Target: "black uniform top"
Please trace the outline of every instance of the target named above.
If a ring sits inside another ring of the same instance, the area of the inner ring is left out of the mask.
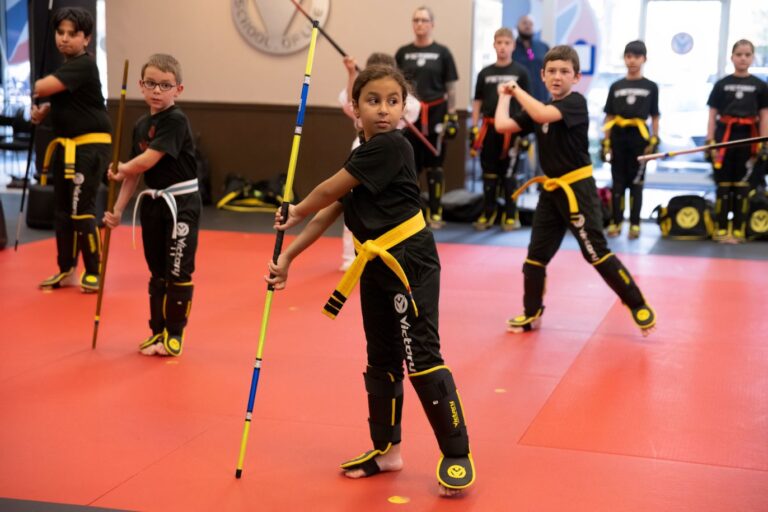
[[[55,135],[70,138],[88,133],[99,132],[109,133],[112,129],[110,120],[106,112],[105,101],[101,91],[101,85],[98,68],[93,58],[89,54],[84,54],[65,61],[52,75],[65,84],[65,90],[51,96],[51,121]]]
[[[740,117],[757,117],[760,109],[768,108],[768,85],[756,77],[750,75],[746,77],[738,77],[730,75],[718,80],[715,84],[707,102],[707,105],[717,110],[719,114]]]
[[[345,222],[356,238],[362,242],[375,238],[414,216],[421,211],[421,201],[412,146],[399,129],[388,132],[377,134],[352,152],[343,167],[361,183],[342,199],[344,210]]]
[[[481,108],[481,115],[485,117],[494,117],[498,98],[498,92],[497,88],[499,84],[507,82],[514,79],[520,87],[530,93],[530,82],[527,70],[515,62],[511,62],[509,65],[500,67],[495,64],[483,68],[478,74],[474,97],[474,99],[482,101]],[[510,107],[509,114],[511,115],[520,111],[521,109],[517,101],[513,98],[510,102]]]
[[[560,100],[549,102],[562,113],[563,119],[554,123],[547,123],[543,124],[535,123],[528,114],[524,111],[512,117],[523,130],[522,134],[529,133],[535,130],[539,148],[539,156],[544,174],[549,177],[559,177],[569,172],[591,164],[588,148],[588,133],[589,119],[586,99],[579,92],[572,92],[567,96]]]
[[[644,120],[651,116],[659,116],[658,97],[658,87],[656,83],[646,78],[631,80],[623,78],[611,84],[603,111],[610,115],[616,115],[626,118],[639,118]]]
[[[434,42],[426,47],[419,47],[412,43],[401,47],[397,51],[395,57],[398,68],[403,72],[405,76],[414,86],[415,93],[419,100],[429,102],[443,97],[447,91],[446,83],[458,80],[458,75],[455,63],[450,50],[446,47]]]
[[[156,165],[144,173],[145,184],[151,189],[163,189],[177,183],[187,181],[197,177],[197,166],[195,158],[195,147],[190,125],[186,116],[179,107],[174,105],[167,109],[154,115],[144,115],[137,122],[133,131],[133,140],[131,157],[135,157],[149,148],[165,153]]]

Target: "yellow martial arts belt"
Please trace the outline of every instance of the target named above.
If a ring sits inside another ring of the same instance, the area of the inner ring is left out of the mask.
[[[381,258],[387,267],[395,273],[404,286],[414,309],[414,313],[418,316],[418,311],[413,297],[408,279],[400,264],[387,250],[419,232],[426,226],[423,214],[419,212],[411,218],[385,233],[378,238],[361,243],[355,238],[354,242],[357,255],[323,308],[323,313],[333,319],[337,316],[348,297],[361,277],[366,264],[377,257]]]
[[[592,176],[592,164],[577,169],[557,178],[550,178],[546,176],[538,176],[529,180],[512,194],[512,199],[515,200],[526,188],[535,183],[542,183],[545,190],[550,192],[562,187],[567,197],[572,222],[579,213],[578,203],[574,193],[570,185],[581,180],[586,179]]]
[[[650,136],[644,119],[638,118],[624,118],[618,115],[603,125],[603,132],[608,131],[615,125],[624,128],[624,127],[635,126],[644,140],[649,140]]]
[[[112,138],[110,133],[94,132],[96,133],[89,133],[72,138],[59,137],[51,141],[46,149],[43,166],[43,177],[41,184],[46,184],[47,178],[47,173],[54,151],[58,145],[64,146],[64,179],[74,179],[75,172],[76,152],[77,146],[88,144],[111,144]]]

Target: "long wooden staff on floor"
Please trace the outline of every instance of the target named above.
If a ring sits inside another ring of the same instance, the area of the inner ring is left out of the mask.
[[[740,139],[731,141],[700,146],[684,150],[656,153],[638,156],[637,159],[640,162],[646,162],[652,160],[699,152],[707,151],[736,146],[755,144],[762,142],[768,141],[768,136],[761,136],[752,138]]]
[[[22,194],[17,222],[16,234],[14,246],[14,251],[17,252],[20,238],[21,225],[24,212],[24,207],[28,188],[30,167],[35,143],[36,125],[32,123],[29,136],[29,146],[27,156],[26,167],[23,181]],[[41,78],[45,68],[45,59],[47,52],[49,38],[51,30],[51,13],[53,5],[53,0],[49,0],[46,21],[46,25],[43,42],[43,49],[39,67],[38,78]],[[38,103],[34,95],[35,79],[34,75],[30,73],[31,106]],[[36,49],[33,43],[32,50]]]
[[[102,246],[102,252],[99,270],[100,274],[92,341],[92,349],[95,349],[97,341],[105,282],[111,235],[111,227],[105,226],[104,240]],[[112,140],[112,170],[116,172],[119,162],[119,157],[122,134],[123,122],[126,99],[126,92],[128,75],[129,61],[126,59],[124,63],[124,68],[119,105],[115,130],[115,135]],[[116,199],[116,182],[109,179],[107,205],[107,211],[113,212],[114,206]]]
[[[408,128],[425,146],[434,156],[438,156],[439,150],[435,148],[435,147],[414,124],[403,117],[403,120]],[[337,51],[342,57],[348,57],[348,55],[321,27],[317,27],[319,31],[325,38]],[[306,12],[296,0],[290,0],[299,12],[303,14],[310,22],[314,22],[310,15]],[[360,72],[360,68],[356,65],[357,72]]]
[[[319,25],[318,21],[313,20],[313,26],[303,82],[300,101],[294,133],[286,180],[281,207],[281,211],[283,222],[287,219],[289,206],[293,196],[292,190],[303,127],[306,104],[309,88]],[[259,335],[258,347],[253,371],[248,402],[236,471],[236,479],[241,477],[252,416],[254,402],[262,364],[262,357],[274,289],[274,285],[268,284]],[[276,237],[272,260],[276,263],[281,252],[284,236],[284,231],[278,231]]]

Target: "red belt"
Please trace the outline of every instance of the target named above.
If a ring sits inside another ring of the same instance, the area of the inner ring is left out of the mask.
[[[494,117],[483,117],[483,123],[473,145],[473,150],[479,151],[482,146],[483,141],[490,125],[494,125]],[[503,159],[507,157],[511,143],[512,135],[510,131],[503,134],[503,147],[499,159]]]
[[[428,123],[429,119],[428,111],[431,107],[436,106],[445,102],[447,98],[439,98],[430,102],[420,102],[421,107],[420,114],[420,118],[421,130],[424,135],[428,135],[429,131]]]
[[[750,133],[750,137],[758,137],[757,125],[757,121],[755,117],[742,117],[723,115],[718,118],[718,121],[726,126],[723,138],[720,142],[729,142],[731,134],[731,129],[733,125],[747,125],[751,127]],[[717,169],[721,168],[725,153],[726,148],[721,148],[717,151],[714,166]],[[757,144],[752,144],[751,150],[753,154],[757,152]]]

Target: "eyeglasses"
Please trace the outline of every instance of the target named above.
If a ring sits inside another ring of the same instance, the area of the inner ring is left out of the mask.
[[[413,18],[412,21],[414,23],[430,23],[432,20],[428,18]]]
[[[142,87],[150,91],[154,90],[158,86],[162,92],[166,92],[178,86],[177,85],[165,82],[156,82],[152,80],[143,80],[139,82],[142,86]]]

